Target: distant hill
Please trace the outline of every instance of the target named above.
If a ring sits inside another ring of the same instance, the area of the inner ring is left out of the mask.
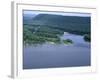
[[[23,19],[24,23],[28,24],[32,24],[33,20],[33,18],[37,16],[38,15],[32,14],[23,14]]]
[[[24,24],[33,25],[45,25],[50,26],[54,28],[56,28],[67,31],[70,30],[72,32],[76,32],[74,31],[78,32],[76,31],[86,33],[90,33],[90,25],[91,27],[90,22],[91,24],[90,20],[91,22],[90,17],[86,17],[72,16],[66,16],[60,15],[46,14],[38,14],[37,16],[29,18],[26,19],[25,14],[24,17],[23,21],[24,19]]]
[[[66,16],[60,15],[46,14],[40,14],[38,15],[34,18],[32,19],[36,21],[41,21],[45,23],[46,25],[46,23],[55,24],[62,24],[63,21],[63,24],[70,23],[77,23],[86,24],[90,23],[90,18],[89,17],[85,17],[71,16]]]

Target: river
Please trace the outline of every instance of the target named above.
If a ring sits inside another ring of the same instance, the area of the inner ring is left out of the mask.
[[[61,36],[61,38],[62,40],[67,39],[71,39],[73,42],[73,44],[66,45],[64,44],[52,44],[48,43],[40,45],[34,46],[32,45],[24,46],[23,53],[23,69],[32,69],[45,68],[49,68],[64,67],[71,67],[86,66],[90,66],[91,64],[91,56],[90,43],[84,41],[83,36],[72,34],[66,32],[65,31],[63,36]]]

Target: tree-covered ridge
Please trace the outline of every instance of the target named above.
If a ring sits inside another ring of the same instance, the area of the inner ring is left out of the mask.
[[[41,14],[37,15],[37,16],[33,18],[33,20],[44,21],[48,22],[49,20],[49,23],[54,23],[55,21],[57,25],[59,23],[60,25],[63,20],[63,25],[65,23],[66,25],[66,21],[68,23],[78,23],[79,25],[79,21],[82,25],[82,23],[85,24],[90,23],[90,17],[86,17],[74,16],[67,16],[61,15],[47,14]]]
[[[59,37],[61,34],[62,36],[64,32],[69,32],[75,34],[81,35],[85,35],[84,39],[87,41],[90,41],[90,17],[85,17],[69,16],[56,15],[46,14],[40,14],[34,17],[29,17],[24,15],[23,19],[24,33],[23,32],[24,36],[24,42],[27,43],[39,43],[50,42],[59,43],[61,42]],[[66,40],[65,39],[64,43],[70,42],[71,41],[72,44],[72,41],[70,40]]]

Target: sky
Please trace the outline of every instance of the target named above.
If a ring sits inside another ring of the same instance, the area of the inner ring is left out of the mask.
[[[71,16],[77,16],[86,17],[90,17],[92,15],[89,13],[83,13],[71,12],[49,12],[37,11],[28,10],[24,10],[23,13],[24,14],[32,14],[30,15],[34,14],[32,15],[45,14],[54,14],[58,15]]]

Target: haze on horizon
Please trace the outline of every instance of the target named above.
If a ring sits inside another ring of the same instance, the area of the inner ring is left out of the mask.
[[[41,14],[52,14],[57,15],[70,16],[75,16],[86,17],[90,17],[92,15],[89,13],[84,13],[72,12],[48,12],[44,11],[46,12],[42,11],[36,11],[28,10],[24,10],[23,13],[24,14],[36,15]]]

